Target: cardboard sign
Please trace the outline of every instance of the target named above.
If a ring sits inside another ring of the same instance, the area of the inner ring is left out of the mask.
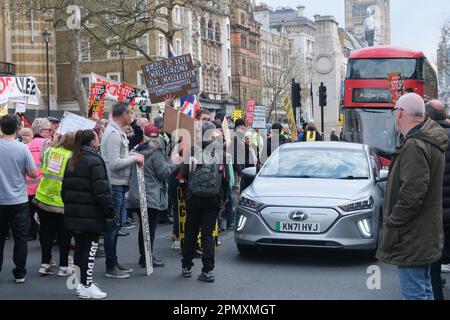
[[[95,128],[96,122],[66,111],[65,111],[59,127],[57,132],[61,135],[63,135],[69,132],[76,132],[80,130],[90,130]]]
[[[194,135],[195,119],[171,107],[166,106],[164,116],[164,124],[163,129],[167,134],[173,135],[179,129],[183,129],[187,131],[190,135],[190,141],[183,140],[184,149],[189,151],[194,142]]]
[[[88,117],[93,119],[98,120],[103,118],[104,108],[105,104],[106,86],[105,84],[100,84],[92,83],[90,86],[90,97],[88,111]]]
[[[184,55],[175,57],[164,60],[151,63],[142,66],[144,76],[150,99],[154,103],[164,102],[167,95],[172,95],[176,97],[188,96],[196,94],[199,92],[199,87],[197,79],[197,75],[191,55]]]
[[[4,104],[9,101],[14,102],[26,103],[28,104],[39,105],[38,97],[41,94],[37,86],[36,81],[34,77],[0,77],[0,104]]]
[[[393,72],[395,73],[390,73],[388,74],[388,78],[389,86],[391,90],[392,99],[392,103],[395,105],[402,95],[403,96],[405,93],[404,82],[402,76],[400,72]]]
[[[256,101],[255,99],[249,99],[247,103],[246,114],[246,125],[247,127],[252,126],[254,118],[254,113]]]
[[[266,127],[266,107],[264,106],[255,106],[254,111],[253,121],[252,128],[255,129],[265,129]]]

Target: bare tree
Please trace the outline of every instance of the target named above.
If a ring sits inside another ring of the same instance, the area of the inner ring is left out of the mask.
[[[64,28],[71,33],[71,41],[70,60],[72,68],[74,96],[82,112],[86,112],[88,102],[81,79],[80,62],[81,39],[87,38],[97,46],[102,47],[105,52],[112,49],[125,48],[140,52],[149,62],[154,60],[158,57],[150,54],[143,48],[138,45],[137,40],[144,35],[155,31],[161,33],[167,39],[168,45],[172,45],[175,34],[184,30],[185,26],[176,23],[173,18],[175,9],[180,6],[191,9],[195,17],[204,9],[215,10],[220,15],[221,7],[228,4],[228,0],[214,0],[210,1],[200,0],[68,0],[16,0],[12,1],[4,0],[0,5],[0,10],[7,10],[18,15],[25,15],[32,10],[44,16],[46,20],[50,20],[55,28]],[[67,8],[71,5],[77,5],[82,9],[81,20],[81,30],[71,28],[67,25],[71,12],[67,13]]]

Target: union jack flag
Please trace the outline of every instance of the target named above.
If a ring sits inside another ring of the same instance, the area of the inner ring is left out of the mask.
[[[186,96],[181,98],[181,112],[193,118],[195,118],[195,117],[197,113],[201,108],[196,96]]]

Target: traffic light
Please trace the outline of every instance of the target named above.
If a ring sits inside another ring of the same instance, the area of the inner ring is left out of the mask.
[[[292,105],[295,111],[295,108],[301,107],[301,89],[300,84],[295,82],[295,79],[292,79]]]
[[[141,105],[140,107],[139,105],[139,110],[143,113],[148,113],[150,112],[150,108],[149,106]]]
[[[323,107],[327,106],[327,87],[325,86],[324,85],[322,81],[321,84],[319,88],[319,104],[322,108]]]

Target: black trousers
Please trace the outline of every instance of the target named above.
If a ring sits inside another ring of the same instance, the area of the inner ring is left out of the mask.
[[[80,283],[86,287],[90,286],[93,282],[93,274],[95,263],[95,258],[97,250],[98,250],[100,233],[75,233],[75,246],[74,263],[80,270]]]
[[[213,236],[213,232],[215,228],[220,209],[220,201],[218,197],[204,198],[193,196],[187,200],[187,207],[185,233],[185,240],[183,248],[183,255],[182,264],[183,268],[190,268],[194,265],[192,261],[194,257],[197,244],[199,230],[201,227],[202,251],[203,251],[202,260],[203,265],[202,272],[209,272],[214,270],[214,260],[215,256]]]
[[[13,274],[16,279],[21,279],[25,277],[26,273],[26,265],[28,250],[27,243],[29,210],[27,202],[23,204],[7,206],[0,206],[0,272],[3,264],[3,254],[5,242],[5,239],[9,231],[7,226],[11,227],[14,240],[13,260],[16,267],[13,271]]]
[[[38,208],[38,214],[40,222],[40,240],[42,252],[42,264],[51,264],[53,242],[55,238],[55,234],[57,235],[59,242],[59,267],[68,267],[68,258],[70,250],[70,240],[73,234],[64,229],[64,214],[52,213]]]
[[[34,198],[34,196],[30,196],[28,197],[29,201],[29,227],[29,232],[28,236],[32,238],[36,238],[37,237],[38,229],[38,225],[34,217],[38,209],[37,206],[32,203],[32,201]]]
[[[443,257],[439,260],[431,265],[431,272],[430,270],[433,292],[435,300],[444,300],[443,290],[442,285],[441,268],[441,264],[447,264],[450,257],[449,249],[450,249],[449,243],[450,241],[450,226],[446,225],[444,227],[444,240]]]
[[[148,215],[150,235],[151,240],[151,244],[152,254],[153,252],[154,244],[155,240],[155,236],[159,218],[164,211],[160,211],[155,209],[148,208]],[[137,210],[139,219],[140,221],[140,225],[138,237],[139,251],[141,259],[145,259],[145,249],[143,237],[142,220],[141,211],[139,210],[141,209]]]

